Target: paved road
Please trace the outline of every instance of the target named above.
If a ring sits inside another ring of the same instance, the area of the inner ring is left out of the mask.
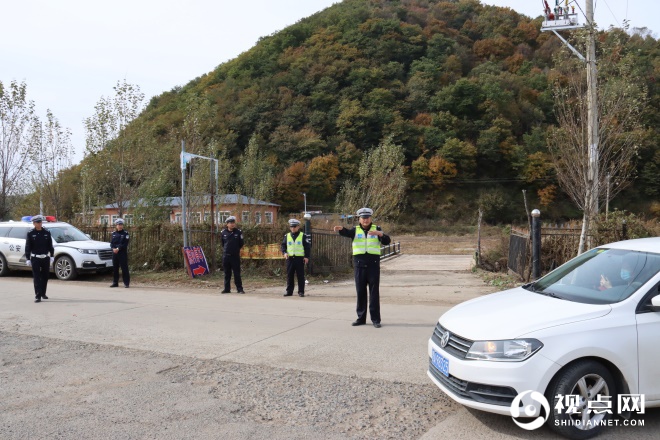
[[[248,295],[220,295],[216,292],[161,289],[136,286],[129,289],[110,289],[96,282],[83,280],[65,283],[53,279],[49,285],[49,300],[37,305],[31,301],[31,280],[25,277],[3,278],[0,286],[0,393],[7,393],[0,401],[0,438],[216,438],[221,434],[227,438],[507,438],[555,438],[545,429],[532,433],[522,432],[508,418],[469,412],[447,399],[427,378],[426,343],[439,316],[454,304],[493,291],[468,271],[471,257],[403,256],[384,263],[381,283],[383,328],[349,326],[354,317],[354,288],[350,281],[307,286],[307,297],[281,297],[282,288],[248,289]],[[646,423],[656,427],[609,431],[604,438],[641,438],[658,429],[657,412]],[[41,405],[50,409],[56,428],[43,421],[35,423],[31,416],[40,412]],[[92,430],[99,425],[106,434]],[[290,407],[302,407],[297,413]],[[94,411],[85,410],[90,403]]]

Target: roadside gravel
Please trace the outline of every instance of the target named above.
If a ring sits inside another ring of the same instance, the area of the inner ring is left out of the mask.
[[[334,439],[417,439],[457,409],[436,387],[336,375],[192,358],[111,346],[0,332],[0,439],[116,439],[302,439],[311,438]]]

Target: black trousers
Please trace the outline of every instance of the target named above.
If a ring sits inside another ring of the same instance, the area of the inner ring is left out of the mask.
[[[46,295],[47,285],[49,277],[50,265],[50,258],[42,258],[32,257],[30,258],[33,276],[35,299],[38,299]]]
[[[119,276],[119,270],[121,267],[123,282],[125,286],[129,286],[130,282],[130,276],[128,266],[128,257],[127,252],[121,252],[113,253],[113,284],[118,284]]]
[[[297,275],[298,289],[298,294],[304,294],[305,286],[305,278],[304,269],[305,271],[304,257],[296,256],[294,257],[290,257],[286,260],[287,280],[287,285],[286,290],[288,294],[292,294],[294,289],[294,275]]]
[[[235,284],[238,291],[243,290],[241,275],[240,260],[240,255],[224,255],[222,260],[223,264],[223,268],[225,276],[224,281],[224,291],[230,291],[230,287],[232,272],[233,270],[234,280]]]
[[[357,294],[357,305],[356,310],[359,322],[366,322],[367,313],[367,303],[369,310],[372,323],[380,323],[381,319],[380,311],[379,292],[380,270],[380,261],[368,262],[354,260],[355,281]],[[367,286],[369,291],[369,301],[367,302]]]

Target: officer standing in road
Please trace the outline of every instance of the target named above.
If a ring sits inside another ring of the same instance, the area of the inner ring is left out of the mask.
[[[113,283],[110,287],[118,287],[119,273],[120,266],[121,267],[123,283],[125,288],[129,288],[130,280],[130,276],[128,266],[128,255],[127,250],[129,243],[129,233],[123,229],[124,225],[123,219],[119,218],[115,220],[116,230],[113,232],[111,242],[111,247],[113,251]]]
[[[43,299],[48,299],[46,293],[48,280],[50,271],[50,267],[54,260],[54,248],[51,233],[46,229],[42,227],[43,218],[40,214],[32,218],[34,228],[27,233],[25,250],[26,264],[32,267],[33,279],[35,295],[35,302],[38,303]]]
[[[230,287],[232,271],[234,275],[234,280],[238,293],[245,294],[242,284],[240,264],[240,251],[244,244],[243,234],[241,230],[236,227],[236,218],[230,215],[226,220],[226,227],[221,231],[223,251],[223,267],[225,274],[224,287],[223,294],[230,293]]]
[[[367,304],[367,285],[369,289],[369,312],[374,327],[381,328],[381,322],[379,296],[380,266],[380,245],[388,245],[391,241],[390,237],[382,232],[381,228],[373,224],[371,218],[373,214],[372,209],[364,207],[358,210],[359,226],[348,230],[342,226],[336,226],[332,229],[341,235],[352,239],[352,247],[353,251],[355,280],[357,295],[357,320],[352,323],[353,327],[366,324]]]
[[[296,219],[290,219],[288,222],[290,230],[284,237],[281,247],[282,252],[286,260],[287,280],[287,284],[285,296],[292,296],[294,288],[294,275],[297,275],[298,287],[298,295],[304,298],[305,282],[305,266],[309,260],[311,249],[308,239],[300,230],[300,221]]]

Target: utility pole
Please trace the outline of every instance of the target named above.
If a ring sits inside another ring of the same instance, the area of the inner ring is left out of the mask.
[[[594,18],[593,0],[586,0],[586,17],[588,34],[586,63],[587,61],[587,84],[588,88],[587,95],[588,128],[587,132],[588,138],[589,164],[588,174],[591,185],[591,197],[589,205],[590,216],[597,215],[599,208],[599,171],[598,167],[599,157],[598,146],[599,142],[598,129],[597,76],[595,41],[595,35],[596,29]]]
[[[185,142],[186,141],[182,140],[181,145],[181,162],[182,184],[182,193],[181,200],[182,216],[181,218],[182,222],[182,226],[184,247],[187,247],[188,245],[186,225],[186,203],[185,199],[186,189],[186,163]]]

